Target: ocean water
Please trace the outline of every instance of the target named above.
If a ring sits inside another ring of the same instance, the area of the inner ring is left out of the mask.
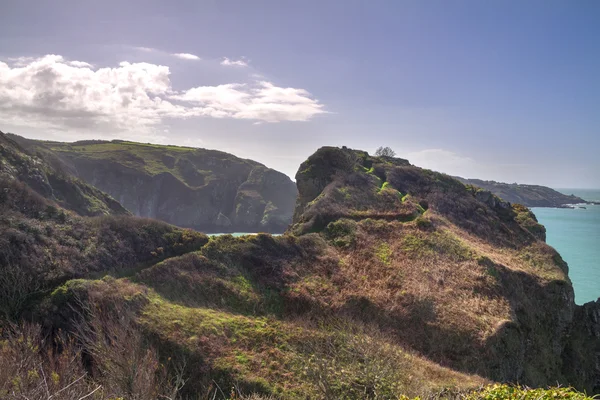
[[[539,222],[547,228],[547,243],[555,248],[569,265],[569,275],[573,283],[575,294],[575,303],[580,304],[597,300],[600,296],[600,205],[584,205],[585,209],[581,208],[571,209],[549,208],[532,208]],[[600,201],[600,190],[556,189],[562,193],[573,194],[589,201]]]

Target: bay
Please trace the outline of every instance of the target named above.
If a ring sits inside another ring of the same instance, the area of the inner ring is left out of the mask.
[[[597,300],[600,296],[600,205],[586,205],[574,209],[552,208],[532,208],[539,222],[545,226],[547,231],[547,243],[555,248],[569,265],[569,275],[574,287],[576,304],[581,304]],[[580,189],[556,189],[564,194],[573,194],[589,201],[600,201],[600,190]]]

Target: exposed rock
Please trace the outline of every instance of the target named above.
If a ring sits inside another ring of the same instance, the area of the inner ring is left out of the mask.
[[[144,144],[120,141],[90,141],[71,143],[44,142],[28,140],[17,136],[12,137],[33,149],[58,158],[73,174],[111,195],[136,216],[155,218],[180,226],[208,232],[230,232],[237,231],[282,233],[291,222],[297,190],[293,182],[285,175],[253,161],[239,158],[223,152],[202,149]]]
[[[216,227],[220,227],[226,229],[230,228],[232,224],[229,218],[228,218],[224,215],[221,213],[219,213],[214,223]]]
[[[570,381],[574,385],[585,390],[589,393],[600,393],[600,299],[594,302],[589,302],[576,308],[573,323],[568,337],[569,339],[567,347],[563,355],[564,363],[564,370]]]
[[[204,382],[233,382],[244,390],[312,398],[362,398],[368,385],[386,398],[398,398],[410,388],[409,396],[433,395],[449,385],[465,391],[494,380],[534,386],[571,385],[592,394],[600,392],[600,301],[576,307],[567,264],[543,239],[544,230],[530,210],[436,172],[412,166],[405,160],[370,156],[365,152],[327,147],[319,150],[302,165],[297,178],[300,191],[290,234],[275,237],[264,233],[240,238],[224,235],[210,240],[204,235],[146,219],[113,217],[97,219],[82,218],[56,210],[50,218],[43,212],[50,203],[15,178],[0,195],[0,204],[9,218],[0,218],[0,260],[10,260],[18,269],[33,265],[27,276],[44,277],[46,287],[39,300],[22,304],[52,329],[68,332],[72,318],[66,318],[70,302],[92,300],[101,306],[136,303],[135,317],[163,359],[182,351],[191,364],[186,370],[186,396],[196,394]],[[280,205],[289,200],[277,188],[288,184],[283,176],[260,165],[216,157],[193,157],[188,149],[160,147],[161,151],[140,149],[138,144],[84,142],[65,162],[68,168],[87,171],[100,182],[123,180],[134,189],[119,186],[125,202],[131,201],[139,213],[204,219],[219,230],[275,223],[291,216]],[[136,270],[135,279],[97,278],[99,274]],[[99,154],[101,147],[88,154],[90,148],[116,145],[135,148]],[[196,192],[209,193],[211,201],[197,205]],[[248,171],[232,186],[226,184],[241,174],[227,174],[231,170]],[[324,373],[326,382],[337,391],[322,396]],[[66,278],[81,277],[56,288]],[[12,163],[6,174],[15,174]]]
[[[43,154],[35,154],[26,150],[10,137],[0,132],[0,176],[22,182],[46,199],[56,202],[63,207],[76,212],[81,215],[90,216],[113,214],[129,214],[129,212],[110,196],[94,187],[74,177],[53,159],[46,159]]]
[[[476,192],[475,197],[480,201],[486,204],[491,208],[499,207],[507,210],[511,208],[511,204],[509,202],[505,201],[494,195],[491,191],[485,190],[481,190]]]
[[[292,233],[322,232],[336,246],[343,248],[359,246],[351,235],[358,235],[342,228],[349,220],[360,221],[359,226],[377,226],[376,232],[384,232],[387,221],[413,221],[422,228],[419,235],[430,235],[429,239],[417,240],[415,233],[407,247],[431,260],[445,245],[440,244],[433,250],[428,249],[430,241],[435,241],[435,232],[450,223],[489,245],[515,254],[517,264],[505,265],[508,259],[486,256],[480,259],[486,275],[494,276],[495,286],[486,289],[482,286],[471,290],[486,293],[485,298],[497,298],[510,304],[510,314],[493,327],[494,332],[477,351],[469,348],[440,350],[441,343],[424,344],[428,339],[409,336],[402,339],[414,344],[415,349],[437,359],[432,347],[445,354],[442,360],[456,368],[469,370],[477,364],[477,372],[497,381],[518,382],[534,386],[544,386],[560,382],[597,392],[594,381],[600,376],[592,363],[582,361],[581,345],[593,346],[590,341],[599,328],[591,323],[599,318],[595,306],[586,306],[585,311],[575,307],[573,289],[567,276],[568,267],[557,252],[545,244],[545,229],[527,207],[517,204],[513,205],[489,191],[465,185],[449,176],[411,166],[407,161],[392,162],[349,149],[321,148],[302,165],[296,176],[299,192]],[[443,318],[430,309],[453,311],[453,307],[439,300],[440,292],[428,296],[429,312],[419,308],[419,316],[410,323],[432,323]],[[587,376],[579,381],[571,377],[580,368],[585,368]],[[584,332],[576,342],[571,341],[572,332]],[[371,243],[385,239],[375,236],[368,236]],[[465,365],[465,357],[479,353]],[[385,319],[374,315],[375,310],[366,313],[373,318]],[[443,216],[443,220],[435,222],[435,215]],[[452,330],[443,334],[462,335]],[[426,284],[428,274],[424,274],[422,284]],[[586,354],[597,354],[597,350],[591,349]],[[565,360],[575,360],[570,367]],[[582,329],[582,319],[588,321]],[[473,240],[464,236],[465,243]],[[448,286],[444,279],[440,278],[443,285]],[[379,257],[389,257],[382,252]],[[454,352],[461,353],[453,359]],[[580,357],[570,357],[570,352]],[[477,245],[478,252],[484,250]]]

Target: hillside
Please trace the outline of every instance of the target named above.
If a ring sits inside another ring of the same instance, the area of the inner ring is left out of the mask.
[[[284,398],[397,398],[401,395],[453,398],[493,381],[519,383],[537,387],[570,384],[589,393],[600,393],[600,302],[575,306],[567,266],[558,253],[544,242],[545,231],[526,207],[509,204],[490,193],[467,186],[449,176],[412,166],[407,160],[370,156],[366,153],[345,148],[322,147],[300,166],[296,179],[299,192],[292,225],[284,236],[262,234],[237,238],[227,235],[212,238],[161,223],[129,217],[119,218],[47,217],[47,202],[16,181],[3,201],[0,223],[14,236],[0,246],[13,266],[35,265],[37,269],[25,269],[19,281],[29,282],[32,273],[49,272],[44,289],[30,288],[22,308],[6,315],[38,322],[48,337],[61,338],[64,333],[73,332],[84,354],[78,370],[90,375],[91,388],[102,386],[101,397],[154,398],[168,390],[185,398],[226,398],[225,393],[256,393]],[[19,383],[21,392],[41,381],[25,371],[19,381],[11,368],[0,374],[0,391]],[[20,361],[19,339],[7,343],[0,352],[0,367],[5,353]],[[502,398],[476,393],[469,398]],[[0,293],[12,293],[9,285],[0,286]],[[29,254],[40,256],[32,261],[20,258]]]
[[[34,141],[14,135],[11,137],[23,146],[59,159],[70,173],[111,195],[136,216],[154,218],[179,226],[207,232],[283,232],[291,222],[294,204],[297,192],[294,184],[287,176],[254,161],[238,158],[230,154],[218,151],[185,147],[147,144],[122,141],[84,141],[69,143]]]
[[[576,196],[572,195],[566,195],[548,187],[536,185],[517,184],[515,183],[511,184],[475,179],[468,179],[456,177],[461,182],[479,187],[489,191],[508,202],[521,204],[530,207],[562,207],[566,205],[587,203],[587,201]]]
[[[38,154],[28,152],[10,137],[0,131],[0,177],[3,181],[14,180],[23,183],[41,196],[52,201],[65,208],[74,211],[79,214],[88,216],[114,214],[130,214],[117,201],[94,187],[70,175],[57,160],[50,157],[43,157]]]

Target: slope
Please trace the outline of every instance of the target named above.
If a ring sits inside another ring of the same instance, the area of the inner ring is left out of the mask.
[[[462,183],[473,185],[489,191],[501,198],[512,203],[518,203],[530,207],[562,207],[566,205],[587,203],[587,201],[576,196],[572,195],[566,195],[548,187],[536,185],[517,184],[517,183],[510,184],[476,179],[468,179],[457,177]]]
[[[16,180],[22,182],[39,194],[43,197],[54,201],[63,207],[74,211],[79,214],[88,216],[112,214],[130,214],[117,201],[94,187],[70,175],[57,160],[39,153],[37,154],[28,152],[8,136],[0,131],[0,176],[5,180]]]
[[[146,244],[137,257],[119,257],[121,274],[99,268],[94,275],[66,282],[26,308],[33,319],[42,320],[48,331],[76,331],[77,308],[117,312],[120,321],[126,309],[147,340],[144,345],[157,349],[161,365],[168,365],[171,376],[176,376],[184,364],[182,396],[195,396],[221,388],[275,395],[284,398],[395,398],[401,395],[448,396],[494,381],[517,382],[533,386],[571,384],[590,393],[599,393],[600,302],[576,307],[565,261],[543,241],[544,231],[528,208],[508,203],[490,193],[469,187],[450,177],[410,165],[407,160],[375,157],[352,149],[327,147],[320,149],[301,165],[296,178],[299,192],[294,221],[286,235],[275,237],[265,234],[237,238],[227,235],[209,239],[184,230],[179,234],[194,238],[181,256],[173,253],[181,244],[149,251],[166,237],[161,229],[175,229],[161,224],[139,242]],[[32,241],[36,233],[27,231],[21,234]],[[140,265],[143,256],[155,261]]]
[[[116,140],[112,141],[84,141],[69,143],[34,141],[14,135],[13,139],[24,146],[60,159],[71,173],[111,195],[136,216],[155,218],[180,226],[208,232],[283,232],[291,221],[294,204],[297,192],[294,183],[285,175],[251,160],[241,159],[230,154],[218,151],[186,147],[146,144]]]

